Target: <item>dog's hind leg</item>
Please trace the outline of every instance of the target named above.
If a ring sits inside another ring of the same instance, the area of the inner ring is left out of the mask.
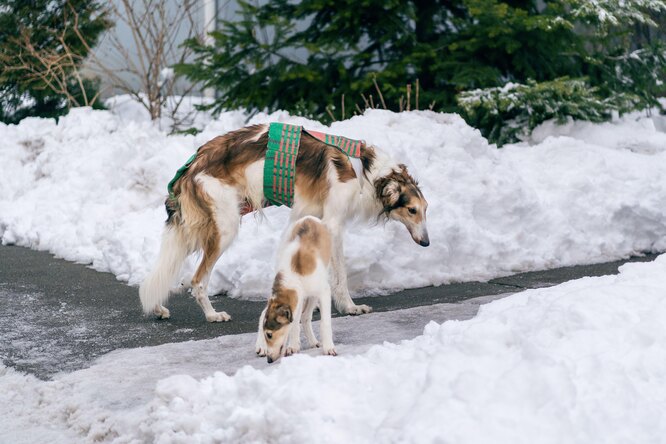
[[[222,252],[221,237],[216,229],[208,233],[208,237],[203,243],[203,258],[192,280],[192,293],[198,303],[202,309],[208,322],[223,322],[231,319],[229,315],[225,312],[216,312],[209,299],[207,292],[209,278],[213,267]]]
[[[212,201],[211,220],[207,225],[199,230],[203,252],[203,258],[192,279],[192,294],[204,312],[208,322],[222,322],[232,319],[226,312],[216,312],[212,306],[207,293],[210,274],[219,257],[228,247],[237,235],[240,221],[237,193],[233,187],[223,184],[218,180],[206,175],[202,175],[197,178]]]
[[[186,239],[182,232],[182,228],[172,221],[166,227],[162,236],[162,243],[157,263],[154,268],[141,285],[139,291],[141,304],[145,313],[154,313],[160,318],[166,319],[170,317],[170,312],[163,304],[167,301],[171,284],[180,269],[183,262],[186,258],[190,251],[189,250]]]

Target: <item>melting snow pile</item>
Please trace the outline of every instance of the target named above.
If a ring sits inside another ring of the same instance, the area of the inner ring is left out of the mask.
[[[159,380],[153,400],[131,406],[132,392],[118,405],[100,407],[100,393],[108,389],[104,376],[91,378],[85,370],[45,383],[0,367],[0,441],[34,442],[43,436],[53,443],[80,441],[110,442],[209,443],[225,442],[328,443],[395,443],[478,442],[517,443],[663,442],[666,430],[666,254],[654,262],[624,265],[619,276],[586,278],[545,289],[531,290],[484,305],[475,319],[428,324],[423,335],[403,343],[378,345],[363,355],[333,357],[294,355],[264,371],[245,366],[232,377],[219,372],[201,380],[183,375]],[[150,377],[152,369],[125,363],[126,384],[132,388],[131,380]],[[117,385],[113,390],[129,390]]]
[[[345,243],[351,289],[358,294],[447,283],[453,281],[482,280],[519,271],[612,260],[640,252],[666,250],[666,118],[659,116],[647,118],[634,115],[603,125],[570,124],[564,127],[543,126],[536,131],[534,145],[511,145],[499,150],[456,115],[427,112],[396,113],[375,110],[328,127],[283,113],[254,116],[248,123],[283,121],[367,141],[385,150],[408,165],[418,179],[429,202],[428,219],[431,246],[424,249],[413,242],[404,227],[395,223],[350,228]],[[135,117],[126,104],[113,111],[74,110],[57,124],[51,119],[26,119],[16,126],[0,124],[0,155],[4,172],[0,177],[0,232],[1,242],[50,251],[68,260],[91,264],[96,269],[110,272],[134,285],[140,282],[156,259],[165,213],[163,206],[167,182],[197,147],[213,137],[245,125],[246,115],[240,112],[226,113],[206,125],[204,132],[196,136],[169,136],[148,122]],[[244,216],[238,240],[219,261],[211,281],[211,291],[228,291],[235,297],[264,297],[270,286],[273,253],[289,212],[284,208],[268,208],[264,217]],[[192,272],[195,261],[191,258],[184,273]]]

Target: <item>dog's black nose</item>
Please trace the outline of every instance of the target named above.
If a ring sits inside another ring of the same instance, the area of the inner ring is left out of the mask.
[[[422,247],[426,247],[430,245],[430,244],[429,240],[421,240],[420,242],[419,240],[419,245],[424,246]]]
[[[269,356],[267,356],[267,361],[269,364],[273,362],[273,359]]]

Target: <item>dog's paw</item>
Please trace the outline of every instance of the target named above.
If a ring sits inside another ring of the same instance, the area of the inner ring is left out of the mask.
[[[372,312],[372,308],[370,306],[366,305],[354,305],[347,307],[343,312],[343,314],[352,315],[359,315]]]
[[[265,357],[267,352],[268,351],[264,348],[260,346],[257,346],[255,349],[257,356],[261,357]]]
[[[308,344],[310,348],[321,348],[321,342],[317,342],[319,341],[312,343],[310,343]]]
[[[299,352],[300,351],[300,347],[290,347],[292,346],[288,347],[287,348],[285,352],[285,356],[290,356]]]
[[[154,311],[154,313],[157,317],[159,319],[169,319],[170,317],[170,312],[166,307],[162,306],[157,306]]]
[[[333,356],[337,356],[337,353],[334,347],[331,347],[327,349],[324,349],[324,354],[326,355]]]
[[[222,311],[223,312],[216,312],[212,314],[207,314],[205,319],[209,322],[226,322],[232,319],[231,318],[226,312]]]

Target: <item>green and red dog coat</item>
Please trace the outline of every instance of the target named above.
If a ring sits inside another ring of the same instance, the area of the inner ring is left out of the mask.
[[[326,144],[335,147],[351,158],[361,158],[361,149],[365,146],[365,142],[305,129],[301,126],[282,123],[271,123],[269,127],[267,148],[264,169],[264,179],[263,184],[264,194],[268,204],[273,205],[285,205],[291,207],[294,199],[295,167],[302,131]],[[196,157],[196,152],[188,160],[176,173],[168,185],[169,197],[175,199],[173,187],[177,181],[188,169]],[[244,205],[241,211],[242,215],[254,210]]]

